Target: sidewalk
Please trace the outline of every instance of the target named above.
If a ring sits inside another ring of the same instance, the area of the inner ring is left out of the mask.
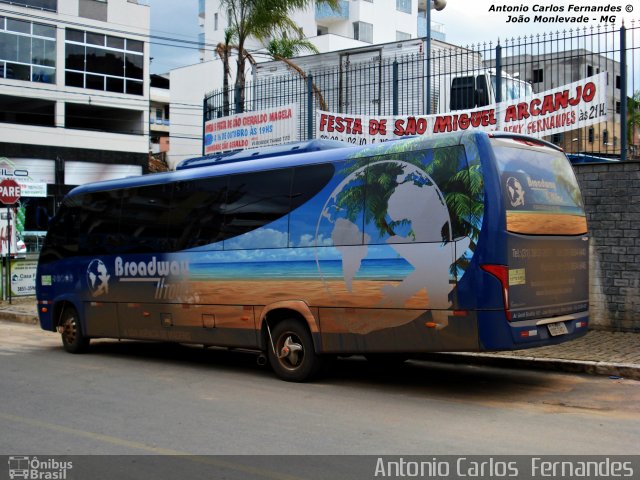
[[[631,333],[596,331],[590,331],[583,337],[565,344],[516,351],[483,353],[440,353],[428,354],[420,357],[429,360],[479,364],[518,368],[546,369],[569,372],[616,376],[632,379],[640,380],[640,333]],[[0,302],[0,320],[12,321],[37,325],[37,315],[34,297],[19,297],[14,299],[10,305],[8,301]]]

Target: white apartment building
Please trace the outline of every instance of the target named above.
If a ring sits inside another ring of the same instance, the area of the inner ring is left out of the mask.
[[[170,82],[168,74],[158,75],[152,74],[150,77],[150,108],[149,117],[150,153],[159,159],[166,161],[166,154],[169,150],[170,114]]]
[[[22,204],[27,207],[26,230],[46,230],[46,218],[52,215],[61,196],[73,186],[96,180],[122,177],[141,173],[147,169],[149,150],[149,53],[148,40],[150,17],[148,2],[140,0],[0,0],[0,172],[2,177],[21,177],[21,181],[45,184],[46,197],[22,198]]]
[[[292,19],[302,30],[305,37],[315,44],[321,53],[371,44],[380,44],[403,40],[413,39],[426,36],[426,16],[427,0],[340,0],[340,11],[335,11],[324,4],[295,12]],[[200,44],[200,61],[214,60],[215,55],[212,47],[224,40],[224,31],[228,24],[228,14],[223,9],[219,0],[199,0]],[[445,37],[442,25],[432,21],[431,38],[444,41]],[[247,44],[247,50],[256,50],[264,47],[254,39]],[[319,38],[325,35],[335,36],[331,41],[326,38]]]

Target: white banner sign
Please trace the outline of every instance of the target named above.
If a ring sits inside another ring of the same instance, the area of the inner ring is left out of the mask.
[[[37,261],[28,261],[20,260],[20,261],[11,261],[11,290],[12,296],[22,296],[35,295],[36,285],[36,279]]]
[[[205,149],[205,154],[212,154],[232,150],[243,149],[282,144],[299,140],[298,129],[298,104],[290,104],[285,106],[259,111],[240,114],[218,119],[211,120],[205,123],[204,143]]]
[[[339,140],[354,144],[376,143],[403,136],[427,135],[475,129],[487,131],[505,131],[537,137],[541,137],[581,128],[607,120],[606,71],[597,75],[557,88],[519,99],[470,110],[460,110],[442,114],[423,116],[372,116],[339,114],[321,111],[316,111],[316,138]]]
[[[37,183],[17,181],[20,185],[21,189],[21,197],[47,197],[47,183]]]

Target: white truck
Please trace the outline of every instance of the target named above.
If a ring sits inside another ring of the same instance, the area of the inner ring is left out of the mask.
[[[439,76],[439,82],[435,89],[434,102],[436,107],[432,109],[432,113],[446,113],[452,111],[478,108],[496,103],[497,97],[497,77],[495,69],[481,69],[464,73],[452,74]],[[517,75],[509,75],[504,69],[501,73],[501,101],[507,101],[532,95],[533,91],[530,83],[519,79]]]
[[[295,64],[308,75],[313,75],[313,80],[325,103],[326,110],[338,113],[366,115],[391,115],[394,87],[398,92],[398,115],[423,115],[427,113],[435,114],[490,105],[496,101],[496,68],[484,68],[481,52],[438,41],[432,40],[432,58],[425,56],[425,42],[421,38],[380,45],[374,45],[293,58]],[[255,92],[248,96],[254,104],[251,109],[258,110],[273,107],[283,98],[301,98],[305,88],[303,82],[291,82],[286,79],[299,74],[291,71],[284,62],[269,61],[255,64],[253,74]],[[509,100],[532,94],[532,85],[502,70],[502,101]],[[427,109],[426,63],[431,61],[431,108]],[[394,59],[400,64],[397,84],[392,82],[391,66]],[[301,104],[300,116],[306,118],[305,107]],[[323,109],[316,100],[314,108]]]

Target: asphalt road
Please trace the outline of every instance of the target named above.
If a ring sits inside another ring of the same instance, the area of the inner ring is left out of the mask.
[[[73,355],[63,352],[58,335],[34,327],[0,321],[0,455],[34,454],[65,455],[116,454],[271,455],[311,454],[316,455],[439,455],[584,454],[637,455],[640,442],[640,381],[603,377],[414,361],[384,372],[357,357],[337,361],[329,375],[309,384],[292,384],[277,379],[267,367],[257,366],[254,355],[243,352],[154,343],[94,341],[89,354]]]

